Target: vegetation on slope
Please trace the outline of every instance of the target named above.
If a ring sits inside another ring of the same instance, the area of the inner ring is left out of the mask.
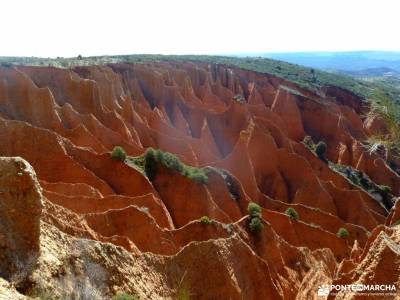
[[[200,218],[200,222],[205,225],[208,225],[212,223],[212,220],[207,216],[203,216]]]
[[[120,146],[115,146],[110,154],[110,156],[113,160],[120,161],[124,162],[126,158],[126,154],[125,150],[121,147]]]
[[[394,197],[391,193],[390,187],[383,185],[379,185],[369,178],[367,174],[350,166],[345,165],[337,164],[327,159],[324,155],[327,147],[325,143],[321,141],[315,144],[310,136],[306,136],[303,141],[303,144],[313,153],[327,164],[329,168],[344,177],[350,182],[370,194],[376,199],[380,202],[389,210],[393,206],[394,202]],[[323,150],[319,149],[318,151],[318,145],[322,146]]]
[[[223,56],[191,55],[149,55],[143,54],[137,55],[101,56],[65,58],[60,57],[56,58],[16,57],[0,57],[0,65],[10,66],[11,65],[23,65],[46,66],[65,68],[71,68],[79,66],[100,65],[115,63],[139,63],[157,61],[192,61],[223,64],[257,72],[269,74],[280,77],[296,84],[303,88],[319,93],[322,87],[328,85],[337,86],[352,92],[357,95],[366,98],[370,96],[374,88],[379,87],[386,90],[387,87],[375,83],[358,80],[351,77],[322,71],[276,60],[258,57],[248,57],[244,58]],[[400,93],[397,89],[389,90],[396,98]]]
[[[257,204],[251,201],[248,205],[249,223],[248,223],[250,231],[254,232],[254,233],[258,232],[262,230],[264,226],[262,222],[262,216],[261,207]]]
[[[182,175],[195,181],[199,183],[206,184],[208,180],[207,174],[209,172],[207,168],[200,168],[187,165],[181,162],[179,158],[173,154],[168,152],[163,151],[159,149],[148,148],[145,154],[141,156],[135,157],[128,157],[126,160],[127,164],[141,171],[151,180],[155,177],[158,169],[158,165],[161,164],[165,167],[179,172]]]
[[[347,229],[345,228],[340,228],[337,233],[337,236],[341,238],[345,238],[349,236],[349,233]]]
[[[286,209],[285,214],[290,218],[294,220],[298,220],[299,218],[299,216],[297,212],[294,208],[290,207]]]
[[[383,121],[385,126],[386,132],[370,137],[367,141],[368,147],[370,152],[384,151],[384,156],[386,160],[392,155],[399,157],[400,155],[400,107],[393,102],[390,97],[380,90],[376,90],[371,98],[369,99],[370,105],[369,118],[377,118]]]
[[[372,181],[367,174],[350,166],[346,166],[332,163],[334,162],[329,162],[330,168],[348,179],[352,183],[367,192],[374,196],[374,198],[379,198],[382,203],[384,204],[387,209],[390,209],[393,204],[394,200],[391,191],[390,187],[383,185],[379,185]]]

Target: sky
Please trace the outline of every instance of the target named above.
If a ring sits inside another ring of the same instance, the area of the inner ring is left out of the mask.
[[[110,1],[96,0],[2,0],[0,4],[0,56],[20,56],[61,57],[101,55],[134,54],[219,54],[310,51],[342,51],[373,50],[400,51],[399,31],[400,27],[400,1],[396,0],[231,0],[195,0],[114,0]]]

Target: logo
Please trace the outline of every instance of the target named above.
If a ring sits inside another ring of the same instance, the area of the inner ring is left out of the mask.
[[[319,296],[327,296],[331,294],[336,295],[339,293],[353,294],[370,296],[371,295],[396,295],[396,286],[392,284],[393,285],[376,284],[372,285],[354,284],[348,285],[322,285],[318,287],[317,294]]]
[[[317,295],[320,296],[328,296],[330,291],[330,286],[328,285],[323,285],[318,287]]]

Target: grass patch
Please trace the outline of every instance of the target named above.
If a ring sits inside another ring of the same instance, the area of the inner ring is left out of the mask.
[[[144,155],[140,155],[142,156],[138,156],[134,157],[128,156],[126,159],[127,164],[142,172],[144,172],[145,164],[145,159]]]

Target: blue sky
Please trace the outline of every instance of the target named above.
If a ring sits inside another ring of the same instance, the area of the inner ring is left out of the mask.
[[[400,26],[400,1],[392,0],[278,0],[272,1],[248,0],[244,1],[206,0],[201,1],[183,0],[115,0],[111,1],[93,0],[41,0],[37,1],[8,0],[0,2],[1,17],[0,22],[1,33],[0,55],[56,57],[62,56],[145,53],[182,54],[216,54],[246,52],[338,51],[367,50],[400,50],[399,30]]]

